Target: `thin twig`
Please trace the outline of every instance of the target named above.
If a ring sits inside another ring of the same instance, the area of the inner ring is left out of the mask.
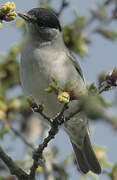
[[[34,107],[32,107],[33,111],[38,113],[46,120],[50,123],[51,123],[51,118],[50,118],[45,114],[43,112],[43,106],[41,105],[37,106],[36,103]],[[33,103],[33,105],[34,105],[34,104]]]
[[[9,113],[7,113],[7,117],[6,121],[2,122],[5,124],[8,124],[12,132],[21,139],[24,143],[25,144],[32,149],[35,150],[34,145],[28,142],[25,138],[19,131],[14,128],[10,121],[8,121],[8,117]]]
[[[69,3],[65,0],[62,0],[60,8],[58,12],[56,13],[58,17],[60,16],[63,10],[67,7]]]
[[[114,68],[114,70],[106,75],[105,80],[102,82],[101,83],[99,89],[98,87],[99,91],[99,95],[100,94],[105,91],[107,91],[113,88],[113,87],[117,87],[117,68]]]
[[[100,94],[105,91],[106,91],[107,88],[109,88],[109,86],[107,82],[105,81],[103,86],[100,86],[99,89],[99,94]]]
[[[60,113],[59,112],[55,118],[53,118],[52,122],[50,119],[51,124],[51,128],[48,133],[48,136],[44,139],[43,143],[39,145],[36,151],[34,151],[33,158],[34,159],[33,164],[30,170],[30,178],[32,178],[32,180],[35,176],[37,167],[43,162],[43,158],[42,155],[43,151],[47,146],[49,142],[53,139],[58,132],[58,128],[60,124],[61,125],[64,121],[63,115],[65,111],[68,107],[67,104],[65,104]]]
[[[17,130],[10,124],[10,128],[14,134],[20,138],[27,146],[34,150],[36,149],[34,147],[33,144],[29,143],[21,133]]]

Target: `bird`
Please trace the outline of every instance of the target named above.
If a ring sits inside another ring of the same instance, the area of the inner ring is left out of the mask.
[[[50,93],[50,94],[45,91],[49,86],[51,82],[51,77],[54,76],[62,89],[68,93],[71,89],[72,99],[69,103],[69,108],[65,111],[65,115],[69,115],[77,110],[79,103],[79,96],[81,92],[86,91],[86,85],[81,68],[77,60],[72,54],[65,44],[63,36],[62,29],[60,22],[55,12],[46,8],[34,8],[25,13],[17,13],[24,21],[26,26],[27,35],[26,40],[22,49],[21,55],[20,70],[20,78],[21,84],[25,94],[28,96],[31,95],[33,96],[37,104],[44,104],[44,111],[48,117],[53,117],[60,111],[63,104],[59,102],[56,93]],[[81,173],[85,174],[91,171],[97,174],[101,174],[101,167],[99,162],[93,150],[89,136],[88,127],[88,118],[83,110],[82,110],[68,121],[64,121],[63,128],[68,135],[70,139],[75,155],[78,169]],[[44,118],[40,117],[42,120]]]

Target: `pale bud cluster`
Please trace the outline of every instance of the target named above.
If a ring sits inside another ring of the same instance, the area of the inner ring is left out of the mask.
[[[16,9],[14,2],[7,2],[7,3],[1,6],[0,9],[0,29],[2,26],[2,22],[3,20],[9,22],[7,21],[11,21],[15,19],[17,15],[16,11],[15,13],[15,7]]]

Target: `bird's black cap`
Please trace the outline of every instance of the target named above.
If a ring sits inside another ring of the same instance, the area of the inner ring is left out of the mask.
[[[31,10],[27,12],[27,14],[33,17],[34,17],[35,21],[37,22],[40,27],[47,27],[59,29],[61,32],[61,26],[57,17],[55,13],[54,12],[54,11],[49,10],[45,8],[35,8],[31,9]]]

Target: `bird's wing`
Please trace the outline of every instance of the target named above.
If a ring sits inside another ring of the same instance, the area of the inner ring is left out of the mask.
[[[80,74],[81,77],[84,81],[83,74],[83,73],[79,63],[73,55],[73,53],[72,55],[69,51],[67,54],[68,58],[72,64],[73,66],[74,64],[74,66],[79,74]]]

